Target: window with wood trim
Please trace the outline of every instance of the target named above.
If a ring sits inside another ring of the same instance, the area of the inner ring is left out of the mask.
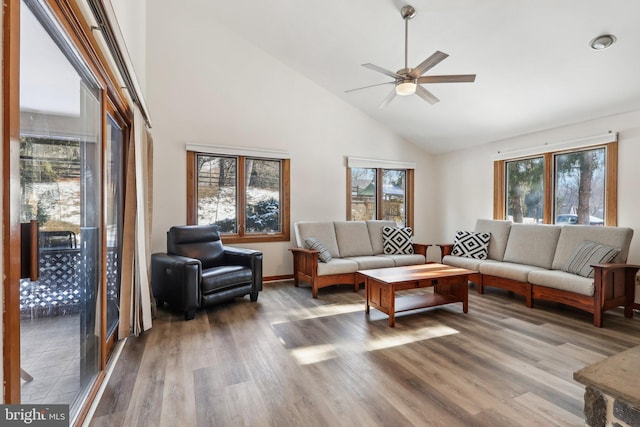
[[[495,161],[494,218],[511,220],[517,223],[545,223],[568,224],[617,225],[617,142],[576,149],[544,153],[529,157]]]
[[[377,219],[394,221],[400,226],[413,226],[413,208],[414,204],[413,197],[413,169],[395,169],[373,168],[352,167],[347,169],[347,180],[348,184],[347,199],[347,220],[372,220]]]
[[[263,158],[250,156],[206,153],[187,151],[187,220],[189,224],[217,224],[225,243],[259,242],[272,241],[288,241],[290,237],[289,159]]]

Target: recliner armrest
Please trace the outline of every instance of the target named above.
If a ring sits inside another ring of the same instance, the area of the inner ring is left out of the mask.
[[[156,253],[151,255],[151,283],[154,295],[159,301],[169,301],[178,308],[186,312],[197,309],[200,305],[200,285],[202,266],[200,261],[196,259],[187,257],[162,253]]]
[[[229,246],[224,246],[224,261],[223,261],[225,265],[243,265],[251,268],[253,264],[255,257],[263,255],[261,251],[242,248],[233,247]]]
[[[240,248],[228,246],[224,246],[224,265],[242,265],[250,268],[252,272],[253,282],[252,290],[254,293],[262,290],[262,285],[263,277],[262,268],[263,254],[261,251],[243,248]]]

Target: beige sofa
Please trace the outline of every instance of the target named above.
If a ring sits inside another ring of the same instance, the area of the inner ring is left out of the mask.
[[[640,266],[626,264],[633,232],[631,228],[571,225],[513,224],[509,221],[478,219],[474,231],[491,233],[487,260],[482,260],[451,255],[453,244],[442,245],[442,263],[473,270],[479,272],[469,278],[478,285],[478,292],[482,293],[485,286],[502,288],[524,296],[528,307],[533,307],[535,299],[553,301],[579,308],[593,314],[595,326],[602,327],[602,312],[615,307],[625,306],[625,317],[632,317],[634,304],[635,276]],[[619,254],[608,264],[594,265],[594,279],[561,270],[578,246],[585,241],[591,241],[620,249]]]
[[[394,221],[370,220],[372,221],[303,221],[295,223],[294,227],[297,247],[290,249],[293,255],[294,273],[294,284],[298,287],[300,280],[311,284],[313,298],[317,298],[319,288],[340,284],[348,284],[353,286],[355,291],[359,290],[360,284],[356,282],[356,272],[360,270],[420,264],[424,264],[426,260],[427,245],[413,243],[414,254],[405,254],[389,255],[383,253],[383,241],[382,230],[384,226],[397,227]],[[306,239],[311,237],[318,239],[328,250],[332,258],[329,262],[320,262],[318,250],[306,249],[304,243]]]

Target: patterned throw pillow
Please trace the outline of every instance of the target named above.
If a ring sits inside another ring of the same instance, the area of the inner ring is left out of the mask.
[[[610,262],[620,253],[620,249],[590,241],[584,241],[578,246],[561,270],[589,278],[594,278],[594,269],[590,265]]]
[[[383,253],[388,255],[397,254],[413,254],[412,233],[412,229],[409,227],[399,228],[387,226],[384,226],[382,230],[383,238]]]
[[[454,247],[451,255],[484,260],[488,258],[488,247],[491,236],[491,233],[461,231],[457,231],[454,240]]]
[[[319,261],[326,263],[331,261],[332,257],[329,252],[325,245],[316,238],[312,237],[305,238],[305,247],[308,249],[315,250],[319,251]]]

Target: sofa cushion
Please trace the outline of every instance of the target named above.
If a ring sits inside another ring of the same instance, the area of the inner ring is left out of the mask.
[[[404,227],[402,228],[385,226],[382,230],[383,238],[383,252],[390,255],[397,254],[413,254],[412,233],[412,229],[409,227]]]
[[[512,224],[503,260],[510,263],[525,264],[550,269],[553,261],[557,243],[560,233],[562,227],[554,225],[528,224]]]
[[[611,261],[614,263],[626,263],[630,245],[633,234],[633,229],[622,227],[611,227],[580,225],[566,225],[562,227],[552,266],[553,270],[561,270],[576,249],[583,241],[587,240],[617,248],[620,248],[620,253]]]
[[[442,258],[442,264],[449,265],[455,267],[464,268],[470,270],[479,271],[479,265],[485,261],[481,260],[472,258],[468,258],[450,255],[448,255]]]
[[[338,274],[355,273],[358,269],[358,263],[352,260],[343,259],[339,258],[334,258],[327,263],[318,263],[317,270],[318,276],[325,276],[329,275]]]
[[[334,223],[337,241],[341,257],[345,258],[355,256],[368,256],[373,255],[373,250],[369,239],[369,235],[366,223],[363,221],[335,221]]]
[[[455,235],[452,255],[470,258],[480,259],[482,260],[487,259],[489,242],[491,234],[482,232],[478,233],[466,231],[457,231]]]
[[[543,268],[531,265],[522,264],[489,260],[488,260],[481,263],[478,270],[483,274],[505,278],[521,282],[527,282],[530,272],[538,270],[543,270]]]
[[[502,261],[503,259],[508,239],[512,223],[506,220],[499,220],[477,219],[474,231],[477,232],[481,232],[490,233],[491,235],[488,248],[488,259]]]
[[[529,272],[528,279],[531,284],[580,294],[588,296],[594,296],[594,288],[593,279],[588,278],[558,270],[537,270]]]
[[[424,264],[426,263],[426,259],[424,255],[418,254],[411,254],[409,255],[378,255],[376,256],[387,258],[393,260],[395,267],[403,266]]]
[[[309,237],[304,240],[306,249],[317,250],[319,253],[319,260],[323,262],[329,262],[332,258],[328,250],[324,244],[314,237]]]
[[[345,259],[354,261],[358,263],[358,270],[374,269],[383,268],[394,267],[395,265],[392,259],[386,257],[380,256],[358,256],[354,257],[343,258]]]
[[[383,220],[367,220],[366,223],[372,248],[375,255],[383,253],[383,239],[382,230],[384,226],[392,227],[396,227],[395,221]]]
[[[571,273],[585,277],[594,278],[594,273],[593,264],[608,263],[616,257],[620,251],[620,249],[605,245],[603,245],[590,241],[583,241],[576,249],[574,253],[563,267],[562,270]]]
[[[328,250],[331,256],[338,259],[341,255],[338,248],[334,223],[330,221],[302,221],[295,223],[296,242],[298,247],[304,247],[304,242],[307,237],[312,237],[316,238],[323,243]]]

